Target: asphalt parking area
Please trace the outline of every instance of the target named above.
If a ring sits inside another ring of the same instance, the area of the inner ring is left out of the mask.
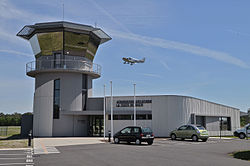
[[[145,142],[141,145],[128,144],[124,143],[120,144],[112,144],[108,143],[88,145],[78,145],[61,147],[57,147],[61,153],[57,154],[40,155],[35,158],[35,164],[43,166],[58,165],[62,166],[71,165],[83,165],[94,166],[98,165],[107,166],[117,165],[122,166],[128,165],[145,166],[145,165],[150,166],[167,166],[165,165],[178,166],[180,165],[185,166],[201,166],[199,165],[208,166],[212,166],[217,165],[224,166],[233,166],[237,165],[244,166],[249,166],[250,162],[248,161],[240,160],[232,158],[228,153],[240,150],[250,150],[250,140],[230,140],[210,139],[206,142],[193,142],[189,140],[185,141],[174,141],[167,139],[156,139],[153,145],[147,145]]]
[[[195,142],[190,139],[180,140],[182,139],[172,140],[169,138],[158,138],[154,140],[154,144],[151,146],[164,146],[173,145],[178,146],[195,145],[202,145],[211,144],[224,143],[228,143],[234,141],[242,141],[239,139],[225,139],[213,138],[209,138],[207,142],[203,142],[199,140],[198,142]],[[117,146],[122,145],[133,145],[136,143],[132,143],[128,144],[127,142],[122,142]],[[145,142],[141,142],[143,143],[139,146],[147,146],[149,145]]]
[[[196,145],[212,144],[223,143],[228,143],[234,141],[239,141],[239,139],[224,139],[214,138],[210,138],[205,142],[200,141],[200,140],[197,142],[195,142],[190,139],[180,140],[181,139],[173,140],[169,139],[171,138],[163,139],[159,139],[161,138],[157,139],[156,138],[155,145],[163,145],[161,146],[168,145]]]
[[[27,149],[25,150],[0,150],[0,166],[4,165],[5,166],[10,166],[8,165],[15,166],[34,166],[33,150],[31,149]]]

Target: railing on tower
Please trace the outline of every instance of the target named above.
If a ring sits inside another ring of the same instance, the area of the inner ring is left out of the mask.
[[[86,72],[95,74],[100,76],[101,74],[101,67],[100,65],[85,61],[79,60],[60,60],[60,62],[57,61],[59,60],[39,60],[37,61],[33,61],[26,64],[26,72],[27,74],[34,71],[39,72],[39,71],[62,70],[72,70],[82,72]]]

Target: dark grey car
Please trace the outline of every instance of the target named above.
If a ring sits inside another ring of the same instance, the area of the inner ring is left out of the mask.
[[[145,128],[137,126],[130,126],[126,127],[121,130],[114,135],[114,143],[118,144],[120,141],[124,141],[129,143],[132,142],[136,142],[134,143],[138,145],[142,142],[146,142],[150,145],[154,144],[153,143],[154,137],[153,133],[151,129],[147,127]]]

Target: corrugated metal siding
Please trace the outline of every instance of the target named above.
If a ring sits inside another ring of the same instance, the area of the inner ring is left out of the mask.
[[[138,107],[137,110],[145,109],[152,110],[152,125],[150,120],[144,123],[147,125],[151,126],[154,132],[156,137],[168,137],[171,131],[183,124],[191,124],[191,114],[203,116],[213,117],[220,116],[227,117],[231,117],[231,131],[222,131],[222,135],[230,135],[235,129],[240,127],[240,113],[238,109],[218,104],[195,98],[185,96],[163,95],[160,96],[137,96],[137,99],[145,99],[149,100],[152,99],[152,104],[145,104],[143,108]],[[114,122],[115,131],[127,125],[132,125],[134,121],[124,121],[120,120]],[[114,107],[115,107],[115,100],[133,100],[132,96],[114,97]],[[132,106],[129,108],[123,107],[120,108],[114,108],[114,112],[115,110],[124,111],[129,110],[133,110]],[[209,131],[209,135],[219,135],[219,131]],[[110,98],[107,98],[107,111],[110,111]],[[214,130],[216,127],[216,122],[207,125]],[[107,130],[111,130],[109,124],[107,124]],[[208,121],[210,122],[213,120],[208,118]],[[111,123],[108,120],[107,123]]]
[[[240,115],[239,117],[240,112],[239,110],[235,108],[229,107],[223,105],[217,104],[195,98],[183,97],[182,96],[184,104],[183,107],[186,117],[185,116],[185,121],[187,124],[191,122],[190,119],[192,113],[196,115],[207,116],[216,117],[214,116],[230,117],[231,119],[231,131],[222,131],[222,134],[227,135],[232,135],[233,131],[238,128],[240,127]],[[210,135],[219,135],[219,131],[209,131]]]

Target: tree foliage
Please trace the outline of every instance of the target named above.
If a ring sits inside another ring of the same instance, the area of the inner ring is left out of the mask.
[[[29,115],[33,113],[28,112],[23,114],[15,112],[15,113],[12,114],[8,114],[0,113],[0,126],[19,126],[21,125],[21,121],[22,115],[24,115],[28,114]]]
[[[246,116],[241,116],[240,119],[240,123],[241,127],[245,126],[246,124],[250,123],[249,121],[248,123],[248,117]],[[250,120],[250,119],[249,118],[249,120]]]

